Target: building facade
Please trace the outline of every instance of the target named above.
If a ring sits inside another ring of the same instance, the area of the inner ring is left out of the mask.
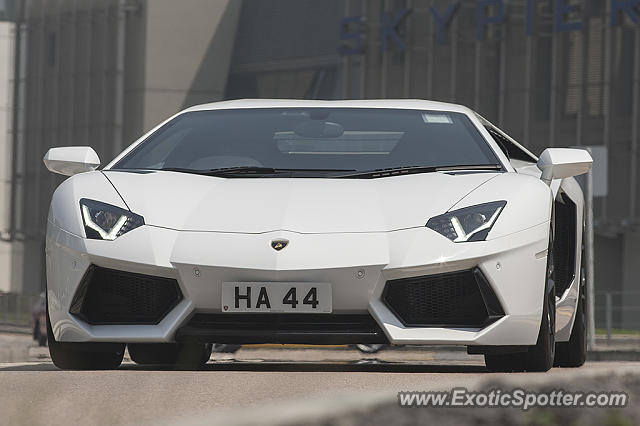
[[[337,99],[344,98],[423,98],[464,104],[476,110],[536,153],[548,146],[599,146],[607,148],[605,188],[594,201],[596,289],[614,291],[630,309],[615,312],[617,325],[640,329],[640,313],[630,308],[640,305],[640,284],[635,277],[635,260],[640,254],[638,150],[640,134],[640,0],[183,0],[23,0],[12,7],[18,23],[18,55],[14,107],[13,156],[16,160],[10,178],[12,191],[9,227],[3,230],[16,249],[11,268],[18,279],[15,290],[37,292],[43,284],[43,240],[49,198],[60,179],[45,171],[41,159],[49,146],[92,145],[105,163],[159,121],[185,107],[202,102],[245,97]]]
[[[105,164],[158,121],[190,105],[224,98],[227,76],[241,3],[233,1],[188,0],[189,6],[170,0],[135,1],[121,0],[15,0],[14,9],[18,29],[16,78],[13,86],[15,112],[11,135],[13,142],[11,169],[11,202],[9,225],[3,229],[12,248],[10,281],[5,287],[10,292],[39,293],[44,286],[44,238],[49,201],[53,192],[64,178],[52,174],[43,167],[42,157],[51,146],[91,145]]]

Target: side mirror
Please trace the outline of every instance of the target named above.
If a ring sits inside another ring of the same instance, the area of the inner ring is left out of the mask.
[[[67,147],[59,147],[49,149],[43,160],[47,169],[54,173],[70,176],[81,173],[95,170],[100,164],[99,158],[95,151],[90,147],[84,146],[71,146]]]
[[[593,160],[588,151],[582,149],[562,148],[546,148],[538,159],[537,166],[542,172],[541,179],[550,186],[552,179],[560,179],[580,175],[588,172],[592,166]]]

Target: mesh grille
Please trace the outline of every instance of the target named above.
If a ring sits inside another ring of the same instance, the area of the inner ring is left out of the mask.
[[[176,341],[195,340],[207,342],[244,344],[253,343],[292,343],[315,344],[385,343],[389,343],[382,330],[370,314],[278,314],[274,313],[264,314],[253,313],[249,314],[228,313],[224,314],[213,314],[197,313],[183,326],[176,331]]]
[[[177,281],[172,279],[125,272],[92,266],[85,276],[74,298],[70,311],[84,320],[92,324],[157,324],[182,298]]]
[[[407,326],[445,326],[472,327],[477,328],[486,325],[490,319],[482,293],[479,287],[473,270],[459,272],[387,281],[383,297],[386,303]],[[492,292],[484,297],[495,299],[495,295],[488,287],[484,292]]]

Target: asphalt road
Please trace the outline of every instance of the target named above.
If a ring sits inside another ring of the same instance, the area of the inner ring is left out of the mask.
[[[371,391],[429,390],[435,387],[457,386],[505,375],[486,373],[481,357],[468,355],[459,351],[437,351],[431,352],[407,350],[381,352],[375,355],[363,355],[356,351],[342,348],[308,349],[282,349],[261,347],[242,349],[234,355],[216,353],[202,371],[178,371],[144,368],[126,361],[117,371],[75,372],[57,370],[46,357],[46,352],[32,354],[32,359],[43,358],[32,362],[0,364],[0,424],[36,424],[59,425],[92,424],[135,424],[182,423],[182,419],[218,412],[247,414],[255,407],[273,405],[286,408],[288,402],[348,393],[352,395]],[[580,369],[554,369],[544,375],[532,374],[510,375],[511,379],[522,375],[523,384],[533,379],[557,382],[559,386],[568,385],[572,379],[602,369],[640,367],[640,363],[589,363]]]

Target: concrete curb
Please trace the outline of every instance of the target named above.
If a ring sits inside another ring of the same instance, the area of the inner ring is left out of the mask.
[[[21,334],[31,334],[33,330],[30,328],[32,327],[7,324],[0,324],[0,333]]]
[[[636,349],[622,348],[616,349],[596,349],[588,352],[587,357],[587,361],[640,361],[640,348]]]

